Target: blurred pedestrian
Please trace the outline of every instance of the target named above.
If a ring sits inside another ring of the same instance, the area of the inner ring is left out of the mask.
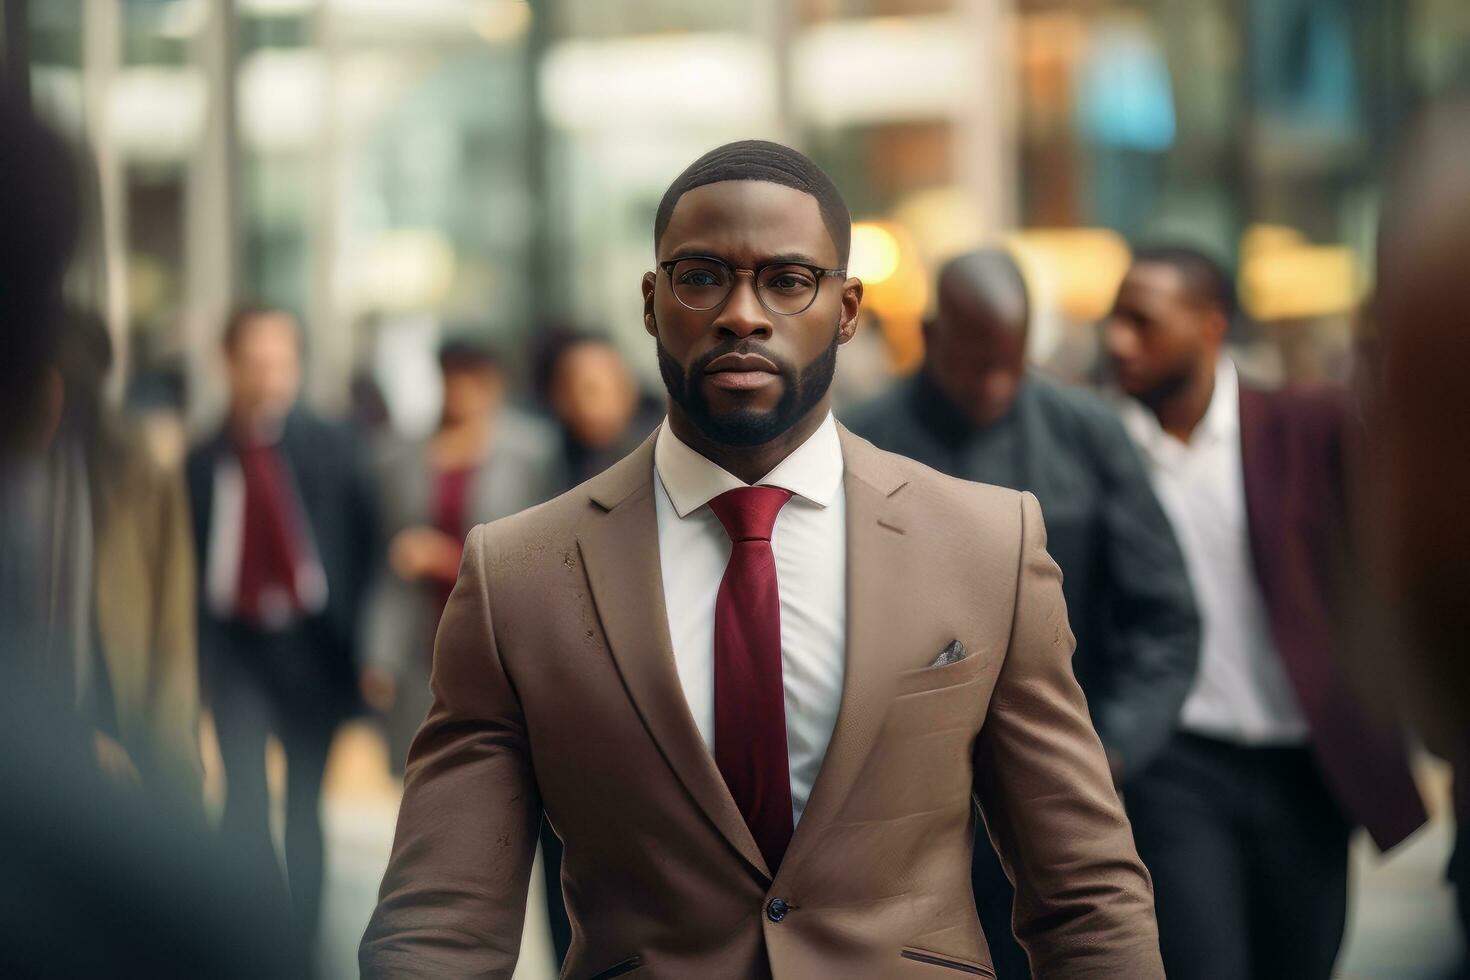
[[[48,614],[55,608],[46,567],[54,553],[45,477],[49,453],[63,424],[66,395],[58,360],[62,329],[61,283],[77,228],[78,167],[64,143],[0,90],[0,364],[0,787],[0,869],[0,976],[59,977],[129,974],[156,977],[304,977],[306,958],[287,930],[275,883],[207,838],[197,815],[181,811],[172,796],[139,791],[98,770],[96,729],[78,712],[71,672],[51,657]],[[138,489],[158,485],[151,476],[129,472],[121,500],[159,503],[155,520],[141,511],[118,519],[143,518],[132,543],[171,570],[180,567],[172,545],[169,493]],[[137,589],[176,588],[184,599],[192,593],[167,572]],[[164,662],[161,694],[173,698],[180,671]],[[173,728],[144,719],[140,746]],[[115,705],[121,717],[134,718],[133,691],[126,691]],[[176,599],[155,595],[165,620]],[[73,609],[86,607],[86,591],[72,590]],[[121,670],[131,684],[138,676],[131,662]],[[133,624],[149,621],[148,611],[128,615]],[[137,568],[127,560],[116,565],[122,575]],[[139,539],[152,530],[162,535],[156,543]],[[153,750],[140,747],[135,759],[148,759]]]
[[[227,787],[221,833],[263,866],[274,866],[266,769],[267,736],[276,734],[287,758],[285,861],[293,906],[304,936],[315,935],[321,898],[324,841],[319,809],[322,778],[335,729],[357,702],[355,642],[362,596],[377,555],[371,491],[351,436],[297,405],[304,338],[292,315],[271,307],[247,306],[230,316],[223,337],[230,392],[228,415],[219,431],[189,452],[187,469],[202,581],[200,631],[206,690],[218,735]]]
[[[433,702],[429,686],[434,638],[442,612],[457,578],[464,540],[470,529],[542,502],[565,489],[565,469],[554,427],[507,404],[505,366],[489,348],[473,341],[453,340],[442,346],[438,358],[443,380],[443,404],[439,426],[427,440],[389,442],[379,456],[378,483],[385,531],[389,538],[389,563],[379,573],[368,608],[363,693],[370,706],[383,715],[393,773],[402,776],[410,742]],[[571,941],[560,885],[560,843],[548,825],[543,825],[543,865],[547,888],[548,916],[558,964]]]
[[[1137,454],[1113,409],[1099,396],[1054,382],[1025,367],[1030,305],[1025,281],[1012,256],[997,248],[964,254],[946,264],[939,275],[936,314],[924,324],[925,352],[922,371],[850,413],[847,424],[881,448],[910,457],[951,476],[1035,493],[1047,522],[1048,550],[1063,571],[1063,591],[1077,644],[1073,664],[1116,778],[1121,782],[1145,769],[1172,735],[1179,710],[1195,676],[1200,629],[1182,555]],[[1011,933],[1013,890],[983,829],[976,839],[974,881],[977,903],[1001,980],[1030,976],[1025,957]]]
[[[1464,261],[1470,241],[1470,179],[1463,165],[1470,148],[1470,97],[1426,113],[1415,128],[1388,190],[1378,248],[1378,292],[1374,309],[1380,365],[1374,423],[1376,457],[1370,486],[1374,551],[1383,564],[1384,604],[1396,613],[1419,724],[1436,747],[1461,740],[1470,729],[1470,666],[1463,654],[1470,627],[1470,603],[1462,600],[1470,585],[1470,513],[1466,510],[1464,486],[1470,475],[1466,398],[1470,367],[1470,289]]]
[[[103,383],[111,362],[111,344],[105,327],[97,316],[52,305],[47,313],[27,302],[32,329],[49,334],[44,346],[16,335],[16,359],[35,377],[15,378],[16,388],[42,405],[43,418],[1,464],[0,546],[6,553],[0,575],[7,598],[4,633],[15,645],[11,654],[32,656],[88,735],[96,765],[123,786],[162,797],[202,818],[192,546],[182,480],[155,463],[138,435],[103,403]],[[13,419],[33,417],[25,405],[13,405]],[[42,358],[26,365],[27,346]],[[11,297],[23,296],[27,287],[17,282]]]
[[[506,403],[506,375],[500,359],[487,347],[469,340],[451,340],[441,348],[438,359],[443,379],[443,404],[438,428],[426,439],[397,441],[382,447],[376,467],[383,530],[388,542],[388,562],[377,574],[367,609],[363,692],[371,707],[384,714],[393,771],[401,775],[409,743],[430,707],[429,676],[433,643],[441,612],[457,577],[465,535],[474,526],[504,517],[547,500],[560,490],[563,481],[555,431],[550,425]]]
[[[544,397],[561,428],[568,489],[590,479],[637,447],[658,424],[663,415],[658,403],[643,392],[622,354],[608,338],[587,334],[562,333],[547,343],[543,353],[545,363],[538,372],[545,380]]]
[[[103,385],[113,359],[110,338],[99,316],[78,310],[70,313],[63,328],[57,368],[61,382],[63,414],[50,454],[49,500],[56,518],[51,536],[53,595],[70,597],[52,604],[51,641],[54,656],[64,652],[80,713],[94,731],[99,761],[105,770],[152,793],[165,795],[202,816],[202,779],[198,727],[199,702],[194,552],[187,497],[181,472],[165,470],[153,457],[140,432],[104,404]]]
[[[1455,764],[1453,801],[1458,830],[1448,875],[1455,888],[1462,933],[1470,941],[1470,666],[1465,655],[1470,628],[1470,520],[1465,489],[1470,480],[1470,330],[1470,278],[1464,270],[1470,242],[1470,99],[1463,98],[1427,111],[1414,127],[1386,194],[1377,254],[1378,292],[1372,320],[1377,329],[1374,398],[1369,415],[1372,434],[1370,459],[1362,469],[1366,503],[1363,525],[1372,546],[1375,573],[1370,580],[1376,608],[1389,612],[1387,627],[1397,656],[1385,661],[1379,648],[1362,648],[1362,665],[1392,689],[1407,689],[1411,719],[1432,749]],[[1464,961],[1459,975],[1470,977],[1470,960]]]
[[[1166,971],[1179,980],[1277,977],[1310,980],[1329,977],[1342,940],[1347,904],[1349,831],[1362,824],[1385,851],[1413,832],[1426,819],[1398,732],[1359,702],[1343,664],[1344,585],[1353,574],[1343,465],[1349,422],[1341,392],[1262,391],[1242,381],[1222,347],[1236,308],[1231,280],[1215,262],[1193,249],[1169,246],[1138,251],[1105,324],[1105,343],[1113,373],[1124,394],[1124,423],[1144,455],[1151,478],[1180,541],[1205,627],[1198,675],[1180,714],[1178,734],[1129,788],[1126,799],[1140,852],[1154,877]]]
[[[44,677],[47,639],[46,612],[50,606],[42,590],[42,557],[47,549],[46,521],[38,519],[48,505],[45,484],[47,453],[62,413],[60,378],[53,369],[63,318],[62,284],[79,231],[79,170],[62,139],[34,119],[29,106],[0,88],[0,233],[0,644],[15,666]]]

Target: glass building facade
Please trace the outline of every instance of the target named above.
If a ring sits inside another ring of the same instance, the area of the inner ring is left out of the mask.
[[[181,377],[195,422],[216,408],[213,345],[223,310],[245,296],[289,306],[309,324],[312,398],[342,408],[353,373],[378,373],[408,418],[424,415],[409,392],[437,338],[465,330],[493,338],[515,361],[541,323],[574,322],[618,337],[652,379],[636,284],[651,262],[650,217],[667,182],[701,151],[728,139],[762,136],[802,147],[836,176],[860,225],[852,265],[869,283],[873,376],[914,364],[932,269],[955,251],[991,239],[1010,241],[1037,291],[1037,358],[1067,375],[1086,372],[1092,321],[1104,311],[1131,244],[1166,239],[1200,244],[1237,268],[1246,310],[1279,350],[1267,372],[1304,378],[1341,376],[1350,314],[1367,289],[1380,175],[1409,113],[1470,75],[1470,7],[1456,0],[1204,0],[1186,5],[1155,0],[759,0],[746,4],[693,5],[672,0],[525,3],[514,0],[32,0],[12,3],[7,51],[24,51],[36,104],[93,147],[99,175],[92,199],[108,233],[84,280],[109,318],[134,385],[162,376]]]

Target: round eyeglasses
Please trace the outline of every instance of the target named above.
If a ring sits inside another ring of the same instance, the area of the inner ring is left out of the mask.
[[[723,305],[734,289],[738,276],[751,276],[758,301],[771,314],[790,316],[806,312],[816,300],[822,278],[846,276],[846,269],[827,269],[802,262],[776,261],[764,264],[753,270],[734,268],[719,258],[708,256],[688,256],[658,263],[668,276],[672,293],[682,306],[697,312],[707,312]]]

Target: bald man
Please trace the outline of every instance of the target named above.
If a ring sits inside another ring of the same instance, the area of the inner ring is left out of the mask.
[[[908,456],[952,476],[1036,493],[1048,522],[1049,546],[1064,575],[1063,589],[1077,642],[1073,668],[1088,697],[1092,718],[1120,782],[1143,770],[1168,739],[1195,672],[1200,628],[1180,550],[1135,450],[1114,412],[1102,399],[1028,372],[1025,361],[1030,305],[1024,278],[1013,259],[1003,250],[987,249],[961,255],[940,270],[937,311],[925,325],[926,353],[922,371],[849,414],[847,425],[882,448]],[[1011,890],[986,839],[977,840],[974,876],[977,902],[1001,978],[1027,976],[1025,960],[1010,934]]]

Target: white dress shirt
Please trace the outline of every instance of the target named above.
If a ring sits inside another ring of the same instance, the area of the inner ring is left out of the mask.
[[[208,547],[205,560],[204,591],[209,610],[219,619],[232,619],[236,614],[240,568],[242,559],[246,498],[245,478],[238,457],[233,453],[227,452],[220,455],[215,465]],[[325,608],[328,596],[327,580],[306,520],[298,519],[300,555],[296,582],[297,600],[306,614],[317,614]],[[273,631],[291,625],[290,599],[275,589],[267,589],[262,598],[265,626]],[[299,518],[306,513],[288,466],[287,471],[291,501]]]
[[[846,543],[844,466],[835,422],[830,413],[813,435],[756,484],[784,488],[794,495],[778,514],[772,537],[778,584],[788,755],[794,823],[800,820],[823,760],[839,712],[845,669],[846,593]],[[672,644],[680,681],[698,730],[712,752],[714,736],[714,624],[717,595],[732,549],[729,537],[707,503],[717,495],[748,485],[678,440],[666,420],[655,439],[656,509],[662,578]]]
[[[1251,552],[1241,457],[1238,374],[1231,360],[1222,356],[1217,363],[1214,391],[1208,409],[1186,444],[1163,430],[1152,412],[1131,398],[1121,405],[1124,424],[1143,455],[1154,489],[1176,533],[1193,586],[1202,622],[1202,642],[1198,675],[1181,712],[1181,728],[1195,733],[1245,744],[1279,744],[1305,741],[1309,731],[1272,638],[1267,609],[1255,574]]]

